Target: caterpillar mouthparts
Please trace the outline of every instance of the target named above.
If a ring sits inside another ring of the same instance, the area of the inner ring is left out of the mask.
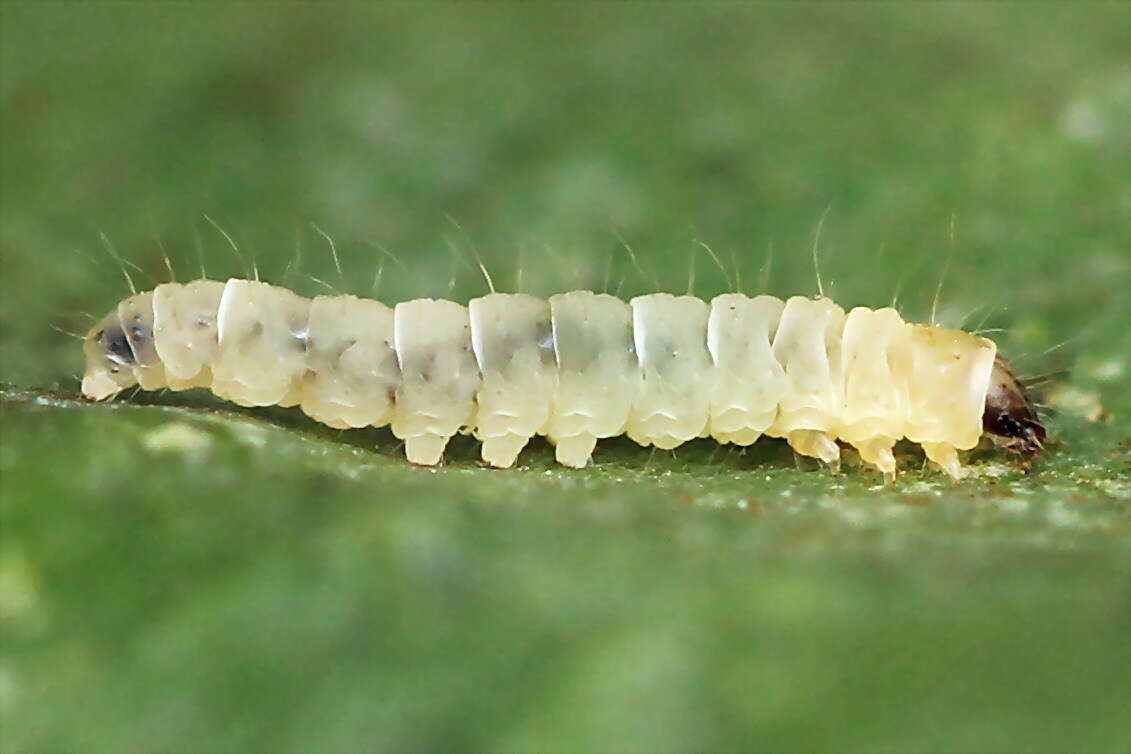
[[[964,475],[957,451],[973,448],[985,433],[1006,449],[1029,457],[1042,451],[1046,432],[1024,390],[991,340],[958,330],[905,322],[894,308],[845,310],[827,298],[720,295],[710,301],[658,292],[624,301],[607,294],[576,290],[542,300],[523,294],[492,293],[463,305],[448,300],[418,299],[389,306],[350,295],[302,297],[286,289],[255,280],[169,282],[125,299],[85,337],[84,397],[102,401],[135,384],[146,390],[206,387],[218,396],[244,406],[298,406],[314,420],[338,429],[390,425],[413,464],[436,465],[454,433],[469,430],[482,442],[482,459],[492,467],[510,467],[533,435],[547,436],[563,466],[585,467],[598,439],[625,434],[641,445],[670,449],[696,437],[749,446],[762,435],[785,438],[797,452],[835,466],[845,442],[890,480],[897,473],[893,446],[902,437],[921,445],[927,457],[955,479]]]

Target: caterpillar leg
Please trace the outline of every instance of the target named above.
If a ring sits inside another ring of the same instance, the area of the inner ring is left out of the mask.
[[[857,443],[852,443],[864,461],[874,466],[882,472],[886,481],[891,482],[895,480],[896,472],[896,463],[892,449],[896,440],[890,438],[879,437]]]
[[[584,468],[587,464],[595,447],[597,438],[590,433],[581,433],[565,437],[551,438],[555,445],[555,456],[558,463],[571,468]]]
[[[839,447],[832,438],[824,432],[815,430],[795,430],[789,434],[788,441],[792,448],[800,454],[816,458],[828,465],[832,466],[839,463],[840,454]]]
[[[528,437],[512,433],[482,439],[481,457],[484,462],[495,468],[508,468],[514,465],[519,454],[529,441]]]
[[[450,438],[446,436],[433,434],[423,434],[411,437],[404,438],[406,457],[409,462],[420,465],[430,466],[438,464]]]
[[[935,443],[925,442],[921,445],[928,459],[941,467],[953,480],[957,481],[965,477],[966,473],[962,467],[956,450],[953,446],[943,443]]]

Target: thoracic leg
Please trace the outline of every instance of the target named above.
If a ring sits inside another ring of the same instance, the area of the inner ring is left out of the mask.
[[[836,465],[839,461],[839,445],[824,432],[815,430],[797,430],[790,433],[788,439],[789,443],[794,450],[800,454],[816,458],[828,465]]]
[[[884,474],[886,481],[893,481],[896,474],[896,462],[892,450],[895,441],[891,438],[879,437],[858,443],[853,443],[864,461],[877,467]]]
[[[954,480],[962,479],[966,475],[959,460],[956,449],[952,446],[944,443],[920,443],[928,459],[937,464]]]

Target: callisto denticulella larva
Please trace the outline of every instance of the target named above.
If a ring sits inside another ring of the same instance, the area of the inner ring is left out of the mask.
[[[573,468],[587,465],[598,439],[625,434],[641,445],[670,449],[699,436],[746,446],[764,436],[784,438],[797,453],[836,465],[842,443],[856,448],[863,460],[891,479],[897,470],[892,446],[902,438],[919,444],[928,458],[955,479],[964,475],[958,451],[974,448],[985,434],[1006,449],[1029,457],[1041,451],[1046,433],[1032,405],[991,340],[959,330],[905,322],[896,310],[858,307],[847,312],[828,298],[721,295],[709,301],[657,292],[624,301],[606,294],[578,290],[541,299],[522,294],[493,293],[462,305],[448,300],[416,299],[393,306],[345,294],[307,299],[289,290],[249,279],[164,284],[125,299],[85,337],[84,396],[102,401],[135,384],[146,390],[205,388],[242,406],[298,406],[315,420],[340,429],[390,425],[413,464],[438,464],[452,435],[469,430],[482,442],[482,459],[493,467],[510,467],[533,435],[544,435],[555,447],[557,461]]]

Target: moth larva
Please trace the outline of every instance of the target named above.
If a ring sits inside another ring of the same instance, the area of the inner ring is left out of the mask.
[[[641,445],[670,449],[699,436],[747,446],[763,435],[785,438],[797,452],[836,465],[844,442],[890,479],[897,472],[892,446],[903,437],[921,445],[927,457],[956,479],[963,475],[957,451],[973,448],[985,433],[1008,449],[1030,456],[1040,451],[1046,434],[1030,402],[991,341],[962,331],[905,322],[894,309],[842,308],[826,298],[721,295],[709,301],[657,292],[625,302],[609,295],[577,290],[541,300],[526,295],[494,293],[461,305],[447,300],[420,299],[389,306],[347,295],[304,298],[286,289],[253,280],[170,282],[126,299],[85,337],[84,396],[101,401],[134,384],[146,389],[206,387],[241,406],[296,405],[315,420],[338,429],[390,425],[412,463],[436,465],[452,435],[467,428],[482,441],[482,459],[492,467],[510,467],[533,435],[547,436],[563,466],[586,466],[598,439],[625,434]]]

